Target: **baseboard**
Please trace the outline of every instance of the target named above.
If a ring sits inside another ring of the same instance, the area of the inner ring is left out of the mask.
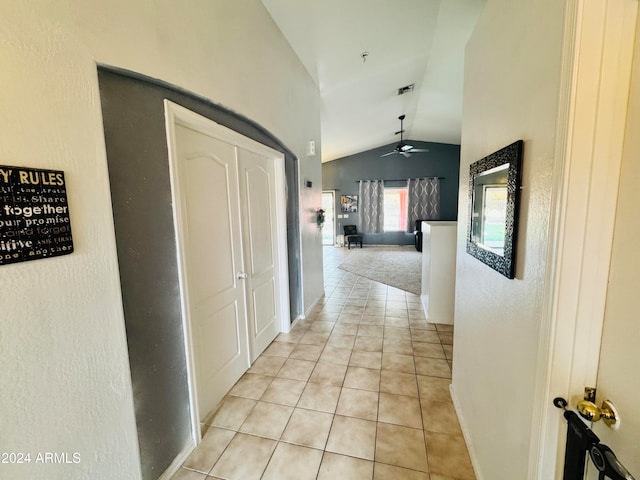
[[[434,316],[430,317],[426,317],[426,321],[429,323],[433,324],[450,325],[454,325],[454,321],[453,317],[449,316],[433,317]]]
[[[422,294],[420,296],[422,308],[426,318],[428,314],[427,307],[426,303],[428,298],[428,295]]]
[[[421,303],[423,312],[428,323],[439,324],[454,325],[454,318],[452,314],[451,316],[429,317],[427,305],[428,301],[428,295],[423,294],[419,297],[421,298]]]
[[[368,243],[364,243],[363,246],[376,247],[411,247],[415,248],[415,247],[414,243],[400,244],[388,244]],[[360,248],[359,245],[358,248]]]
[[[310,314],[315,307],[317,306],[319,301],[320,301],[321,297],[318,297],[309,307],[304,313],[304,314],[300,316],[302,319],[306,319]]]
[[[452,383],[450,386],[450,392],[453,403],[459,422],[468,451],[474,472],[477,480],[485,480],[481,473],[474,446],[469,433],[465,419],[460,406]]]
[[[298,322],[307,318],[312,311],[318,304],[318,301],[319,303],[321,297],[318,297],[310,306],[306,311],[298,315],[291,324],[291,328],[293,328]]]
[[[169,466],[162,474],[157,480],[170,480],[173,476],[196,448],[196,446],[192,438],[189,442],[185,447],[182,452],[177,455]]]

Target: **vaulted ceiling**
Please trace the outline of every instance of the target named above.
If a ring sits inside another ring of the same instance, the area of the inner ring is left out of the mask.
[[[322,161],[328,161],[399,141],[399,115],[406,114],[404,139],[460,144],[461,127],[464,48],[486,0],[261,0],[319,87],[322,101]],[[414,91],[398,96],[398,89],[415,83]]]

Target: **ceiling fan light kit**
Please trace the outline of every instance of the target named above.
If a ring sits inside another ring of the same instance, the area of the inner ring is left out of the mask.
[[[399,143],[396,146],[393,151],[384,154],[379,157],[383,157],[394,154],[399,154],[405,157],[410,157],[412,153],[424,152],[428,152],[428,149],[419,149],[415,148],[411,145],[404,143],[403,136],[404,130],[403,126],[403,122],[406,117],[404,114],[398,117],[401,123],[401,127],[399,131],[395,132],[395,134],[400,134],[401,138]],[[411,87],[412,90],[414,85],[411,85],[403,88]]]

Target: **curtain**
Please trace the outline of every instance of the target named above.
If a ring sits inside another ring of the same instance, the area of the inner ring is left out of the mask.
[[[374,180],[370,181],[359,181],[359,200],[360,204],[359,213],[359,223],[358,228],[361,233],[380,233],[384,231],[384,181],[380,180]]]
[[[438,178],[423,178],[421,179],[408,179],[408,198],[407,215],[408,219],[407,226],[407,232],[413,232],[415,228],[415,220],[438,220],[440,217],[440,183]]]

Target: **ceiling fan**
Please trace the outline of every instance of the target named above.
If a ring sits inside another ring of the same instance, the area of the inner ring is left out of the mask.
[[[403,126],[403,122],[405,118],[405,114],[398,117],[401,123],[401,127],[400,131],[394,133],[402,135],[401,136],[400,142],[397,144],[393,151],[389,152],[380,156],[383,157],[394,154],[400,154],[406,157],[410,157],[411,153],[422,152],[428,152],[428,149],[419,149],[415,148],[411,145],[404,143],[403,138],[403,133],[404,131]]]

